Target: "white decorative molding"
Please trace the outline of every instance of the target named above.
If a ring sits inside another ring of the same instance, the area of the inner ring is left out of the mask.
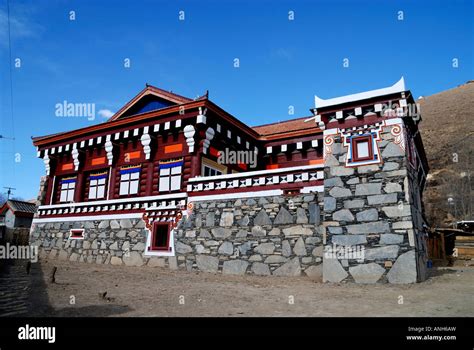
[[[71,152],[73,160],[75,171],[78,171],[80,163],[79,158],[79,151],[78,151],[75,143],[72,151],[73,152]]]
[[[113,145],[109,138],[105,144],[105,148],[106,154],[108,161],[108,165],[112,165],[113,161]]]
[[[50,159],[47,151],[46,149],[45,154],[43,158],[43,161],[45,165],[46,175],[50,175]]]
[[[210,141],[214,138],[215,134],[215,132],[213,128],[209,127],[206,131],[206,137],[203,143],[203,153],[206,154],[207,154],[207,149],[208,149],[210,145]]]
[[[190,153],[194,152],[194,148],[195,142],[194,138],[195,132],[195,128],[191,125],[187,125],[184,129],[184,135],[186,139],[186,142],[189,148],[189,151]]]
[[[202,109],[202,107],[199,107],[199,115],[198,113],[197,118],[196,122],[199,124],[200,123],[206,124],[206,118],[205,111],[203,114]]]
[[[143,147],[143,150],[145,155],[145,159],[150,159],[151,151],[150,142],[151,144],[151,138],[149,134],[148,133],[144,133],[141,137],[140,140]]]

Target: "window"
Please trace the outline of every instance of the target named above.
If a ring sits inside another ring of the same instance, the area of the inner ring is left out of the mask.
[[[212,160],[204,157],[202,157],[201,176],[215,176],[219,175],[226,174],[227,170],[227,167]]]
[[[155,222],[153,225],[153,230],[152,234],[150,247],[147,249],[154,251],[170,251],[170,245],[169,247],[170,239],[170,225],[166,223]]]
[[[130,167],[122,167],[120,171],[120,186],[119,195],[133,195],[138,193],[139,188],[140,166],[132,166]]]
[[[84,234],[85,230],[83,229],[71,229],[69,239],[84,239]]]
[[[181,186],[181,178],[183,163],[182,159],[167,161],[160,162],[159,169],[159,192],[173,191],[180,190]]]
[[[212,167],[207,165],[203,165],[203,175],[206,176],[211,176],[222,175],[222,173],[221,171],[216,169]]]
[[[364,135],[362,136],[352,137],[351,141],[352,143],[352,162],[358,162],[362,161],[373,160],[372,135]]]
[[[91,174],[89,180],[89,194],[88,198],[91,199],[100,199],[105,198],[106,188],[107,171],[103,173],[99,173]]]
[[[74,177],[72,178],[65,178],[61,180],[60,189],[60,202],[72,202],[74,199],[75,188],[76,182],[76,178]]]

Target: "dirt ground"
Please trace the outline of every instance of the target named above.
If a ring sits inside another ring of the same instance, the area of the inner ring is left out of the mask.
[[[16,264],[4,270],[0,278],[0,315],[57,316],[353,316],[474,316],[474,267],[461,266],[434,269],[428,281],[413,285],[387,285],[325,284],[313,282],[305,277],[292,278],[218,275],[169,270],[162,268],[142,268],[106,265],[96,265],[58,261],[44,261],[33,265],[28,275],[24,266]],[[54,266],[58,267],[54,285],[47,280]]]

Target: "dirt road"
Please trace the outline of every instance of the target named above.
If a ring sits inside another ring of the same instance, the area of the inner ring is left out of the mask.
[[[11,315],[15,311],[10,306],[13,293],[17,293],[23,302],[18,310],[30,316],[321,316],[474,316],[474,299],[472,295],[474,283],[474,267],[458,267],[438,269],[428,281],[414,285],[368,285],[315,283],[306,278],[291,278],[217,275],[152,268],[119,267],[110,265],[96,265],[55,261],[43,261],[33,265],[30,274],[17,266],[3,274],[0,292],[0,314]],[[54,265],[58,267],[55,284],[48,283],[48,276]],[[9,281],[22,286],[13,290]]]

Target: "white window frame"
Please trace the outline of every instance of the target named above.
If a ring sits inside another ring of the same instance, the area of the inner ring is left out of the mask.
[[[74,197],[76,186],[76,181],[72,181],[72,182],[65,183],[61,183],[60,188],[60,202],[63,203],[70,202],[74,201]]]
[[[182,165],[166,168],[159,168],[159,186],[158,188],[159,192],[168,192],[177,191],[181,189]]]
[[[139,193],[139,191],[140,171],[136,171],[138,172],[131,172],[123,174],[120,174],[120,181],[119,194],[120,196],[135,195]]]
[[[89,192],[88,199],[104,199],[106,195],[106,178],[104,177],[105,178],[94,179],[90,179],[89,182]],[[102,191],[101,196],[99,196],[99,191]]]

